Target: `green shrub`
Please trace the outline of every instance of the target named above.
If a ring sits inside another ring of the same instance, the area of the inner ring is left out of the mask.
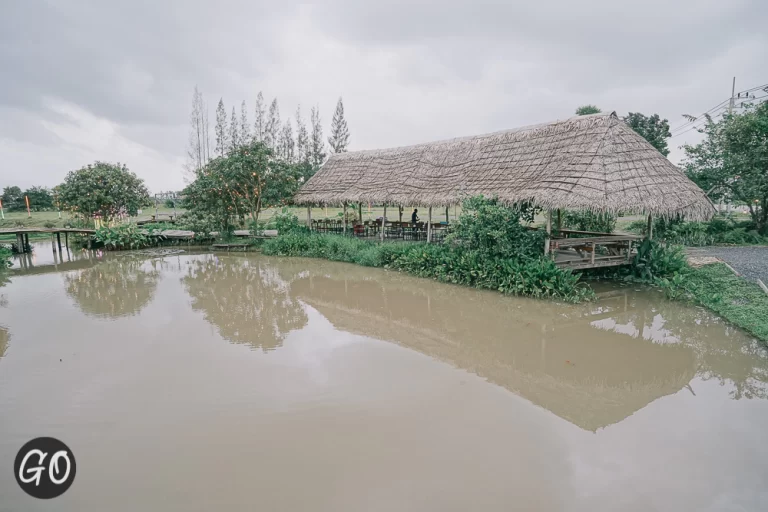
[[[46,228],[54,228],[56,227],[56,223],[51,221],[47,221],[43,223],[43,226]]]
[[[138,227],[134,224],[128,224],[109,228],[105,227],[97,230],[93,237],[95,241],[103,244],[108,249],[137,249],[149,246],[154,240],[151,235],[158,235],[157,230],[148,230]]]
[[[661,243],[656,240],[651,240],[645,239],[638,248],[631,268],[635,277],[648,282],[653,282],[655,279],[673,276],[688,267],[682,246],[668,246]]]
[[[753,223],[749,221],[743,222],[736,222],[730,217],[719,215],[707,222],[686,222],[679,219],[667,219],[659,218],[654,221],[653,230],[654,239],[663,241],[670,244],[676,244],[688,246],[706,246],[718,244],[743,245],[768,244],[768,237],[761,236],[755,229]],[[640,234],[646,234],[647,224],[644,220],[639,220],[631,223],[628,227],[629,231]]]
[[[12,250],[5,246],[0,246],[0,271],[11,266],[12,264],[12,257],[13,255]]]
[[[284,234],[296,232],[302,232],[307,233],[309,231],[306,225],[300,223],[297,216],[291,212],[288,208],[283,208],[280,212],[275,213],[270,220],[272,224],[279,234]]]
[[[450,232],[446,238],[446,244],[476,251],[487,257],[516,258],[540,258],[543,254],[545,233],[541,230],[531,230],[521,224],[521,217],[526,215],[525,210],[504,206],[498,200],[477,196],[463,202],[461,216],[450,227]]]

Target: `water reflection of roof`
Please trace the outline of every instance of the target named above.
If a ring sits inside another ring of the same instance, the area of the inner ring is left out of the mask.
[[[620,421],[657,399],[681,390],[695,375],[694,352],[688,347],[677,344],[660,344],[596,328],[589,323],[597,316],[603,318],[608,315],[597,308],[595,317],[587,309],[534,301],[525,302],[536,308],[520,309],[520,300],[508,300],[495,294],[464,290],[458,293],[428,294],[387,281],[332,276],[327,274],[321,277],[302,277],[292,281],[292,294],[318,310],[338,329],[397,343],[476,374],[521,396],[582,428],[592,431]]]

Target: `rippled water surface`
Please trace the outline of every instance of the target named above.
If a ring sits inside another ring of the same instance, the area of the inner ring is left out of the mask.
[[[507,297],[366,268],[320,261],[217,254],[77,254],[53,264],[49,245],[39,244],[36,259],[17,264],[0,295],[0,511],[270,510],[353,511],[434,510],[651,511],[768,510],[768,356],[758,343],[704,311],[664,301],[656,293],[631,289],[603,289],[599,302],[575,306]],[[77,459],[77,478],[67,494],[50,501],[38,501],[23,493],[11,475],[14,456],[26,440],[51,435],[67,443]]]

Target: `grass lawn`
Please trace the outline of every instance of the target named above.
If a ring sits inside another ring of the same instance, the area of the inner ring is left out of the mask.
[[[704,306],[735,325],[742,328],[763,341],[768,342],[768,295],[757,284],[736,275],[722,263],[704,265],[699,268],[693,268],[678,278],[666,282],[663,287],[670,298],[689,301]]]

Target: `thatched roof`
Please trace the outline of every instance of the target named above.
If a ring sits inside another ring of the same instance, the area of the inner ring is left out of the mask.
[[[714,214],[714,208],[703,191],[643,138],[617,117],[615,113],[573,117],[572,119],[489,134],[389,149],[360,151],[332,155],[322,168],[302,187],[295,197],[296,203],[322,205],[356,202],[379,204],[446,206],[461,203],[465,198],[479,194],[498,198],[507,204],[529,201],[544,208],[651,214],[666,217],[680,215],[692,220],[708,219]]]

